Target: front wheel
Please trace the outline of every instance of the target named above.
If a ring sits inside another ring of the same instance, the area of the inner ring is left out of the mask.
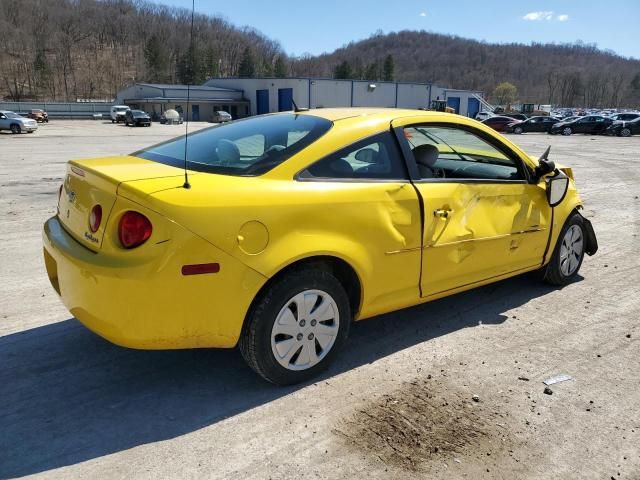
[[[544,280],[548,283],[561,286],[566,285],[575,280],[584,258],[585,250],[587,244],[586,239],[586,230],[582,216],[575,212],[567,221],[560,234],[549,264],[544,269]]]
[[[14,134],[19,134],[21,133],[21,129],[19,125],[17,124],[12,124],[10,127],[11,132]]]
[[[279,385],[299,383],[316,375],[329,365],[347,338],[351,321],[351,311],[347,295],[340,282],[330,273],[324,270],[306,269],[291,272],[267,288],[256,301],[247,318],[239,344],[242,355],[249,366],[266,380]]]
[[[566,127],[562,130],[562,134],[566,136],[568,136],[572,134],[573,133],[571,128],[570,127]]]
[[[521,127],[518,127],[514,128],[514,133],[517,134],[521,134],[523,133],[523,129]]]

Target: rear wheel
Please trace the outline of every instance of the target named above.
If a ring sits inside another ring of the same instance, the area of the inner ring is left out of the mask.
[[[562,130],[562,134],[566,136],[568,136],[572,134],[573,133],[571,128],[570,127],[566,127]]]
[[[10,127],[10,129],[13,134],[17,134],[21,133],[21,127],[17,124],[12,124]]]
[[[584,258],[586,245],[585,226],[581,215],[575,212],[567,221],[560,234],[550,262],[544,269],[544,280],[548,283],[562,286],[570,283],[575,280]]]
[[[291,272],[270,286],[256,301],[247,318],[239,344],[242,355],[250,367],[269,382],[281,385],[299,383],[316,375],[329,365],[347,338],[351,320],[351,313],[348,298],[342,285],[331,273],[322,270],[306,269]]]
[[[514,129],[514,133],[518,134],[522,134],[523,132],[523,131],[522,127],[515,127]]]
[[[627,137],[631,136],[631,130],[628,128],[623,128],[620,133],[621,136],[623,137]]]

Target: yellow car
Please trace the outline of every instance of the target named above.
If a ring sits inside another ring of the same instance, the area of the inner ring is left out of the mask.
[[[585,253],[594,254],[598,246],[590,223],[578,213],[582,206],[569,168],[556,168],[546,155],[538,162],[503,137],[475,120],[445,113],[394,109],[324,109],[260,116],[213,127],[124,156],[69,162],[56,213],[43,227],[44,257],[49,279],[71,313],[91,330],[118,345],[140,349],[231,348],[238,345],[248,364],[264,378],[279,385],[306,380],[328,365],[345,341],[351,322],[432,300],[533,270],[541,270],[548,282],[563,285],[575,279]]]

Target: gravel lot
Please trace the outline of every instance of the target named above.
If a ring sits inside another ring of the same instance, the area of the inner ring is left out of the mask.
[[[560,290],[545,285],[528,275],[354,325],[348,347],[326,376],[309,385],[281,389],[264,383],[245,366],[238,351],[193,351],[149,352],[128,350],[111,345],[85,329],[67,312],[50,286],[42,263],[41,224],[54,213],[57,193],[67,159],[126,153],[182,133],[183,127],[156,125],[135,129],[103,122],[54,120],[31,135],[0,135],[0,477],[93,478],[369,478],[640,479],[640,185],[640,137],[625,139],[577,135],[566,137],[532,134],[510,137],[537,156],[551,143],[551,158],[572,168],[601,245],[597,255],[584,260],[581,280]],[[543,380],[564,372],[574,379],[551,386],[553,395],[544,394]],[[191,124],[193,130],[207,124]]]

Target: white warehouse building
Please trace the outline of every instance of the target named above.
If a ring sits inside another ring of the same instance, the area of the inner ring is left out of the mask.
[[[189,91],[189,112],[187,112],[187,87],[183,85],[136,84],[118,93],[116,102],[145,110],[151,114],[159,114],[170,108],[178,110],[190,120],[210,120],[215,110],[225,110],[235,118],[281,111],[293,110],[293,102],[301,108],[357,107],[430,108],[434,99],[444,101],[460,115],[474,117],[480,111],[483,92],[449,89],[426,83],[388,82],[315,78],[213,78],[201,86],[190,86]]]

